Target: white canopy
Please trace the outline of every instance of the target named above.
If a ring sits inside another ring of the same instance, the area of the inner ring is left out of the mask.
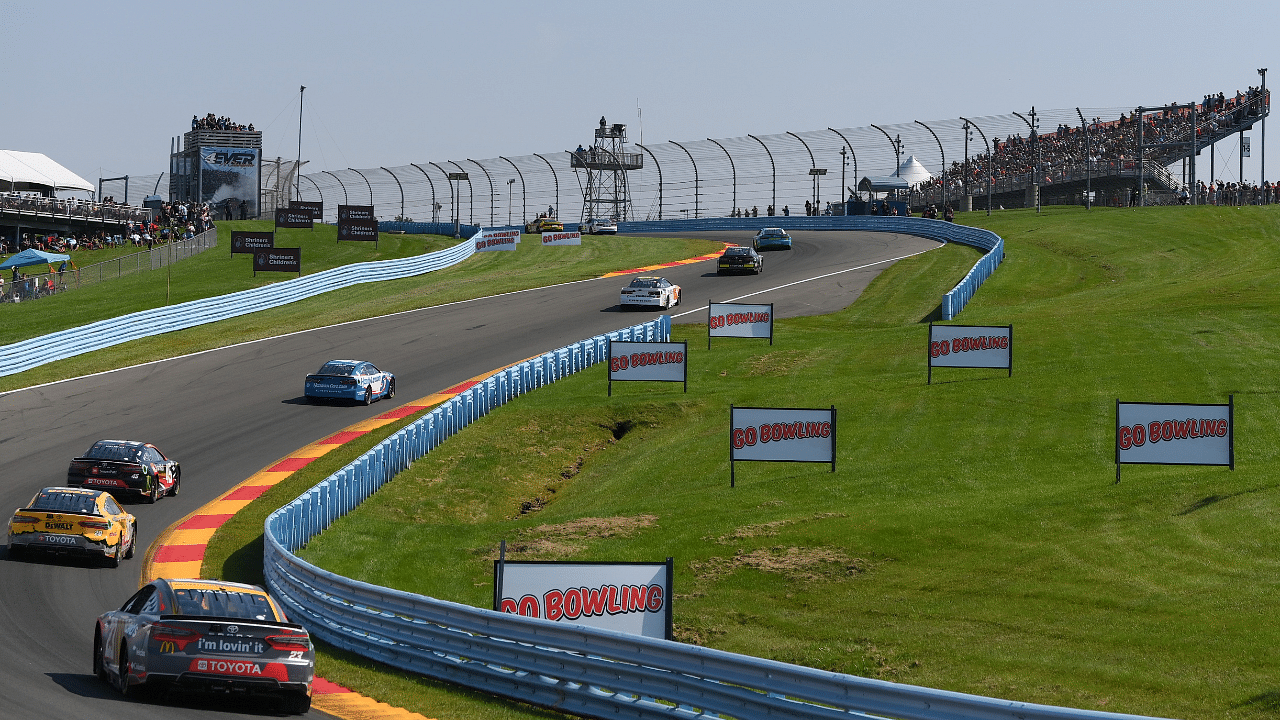
[[[7,150],[0,150],[0,191],[7,190],[9,183],[44,186],[54,189],[93,191],[94,186],[43,154],[37,153]]]
[[[915,185],[931,178],[931,173],[912,155],[907,158],[901,165],[897,174],[899,177],[910,185]]]

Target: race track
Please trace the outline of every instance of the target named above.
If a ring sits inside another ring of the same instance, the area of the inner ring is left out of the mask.
[[[330,358],[367,359],[397,375],[397,404],[420,398],[506,364],[655,316],[656,311],[622,312],[618,306],[619,290],[630,278],[611,277],[497,296],[285,336],[86,378],[0,395],[0,508],[23,507],[39,487],[64,484],[68,461],[102,438],[147,440],[182,463],[182,493],[153,505],[127,504],[139,521],[138,555],[114,570],[74,561],[0,559],[0,717],[48,716],[53,717],[207,718],[259,713],[256,707],[233,701],[177,698],[167,705],[123,699],[91,674],[92,626],[99,613],[119,606],[138,586],[142,552],[164,528],[291,451],[390,408],[386,402],[372,406],[307,405],[301,401],[302,377]],[[763,276],[718,277],[713,261],[674,267],[660,273],[683,288],[682,304],[671,311],[677,322],[705,322],[706,312],[690,312],[712,301],[773,302],[779,318],[826,313],[849,305],[888,261],[937,247],[934,241],[899,234],[795,231],[793,251],[766,253]],[[696,236],[747,244],[752,232],[713,232]]]

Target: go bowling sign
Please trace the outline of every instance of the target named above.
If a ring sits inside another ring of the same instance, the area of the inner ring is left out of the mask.
[[[1234,399],[1230,395],[1228,404],[1184,404],[1116,402],[1116,449],[1117,483],[1120,478],[1120,465],[1125,464],[1169,464],[1226,466],[1234,470]]]
[[[502,251],[515,251],[520,237],[520,230],[483,229],[471,238],[475,243],[475,252]]]
[[[652,342],[610,341],[608,345],[609,361],[609,396],[614,381],[647,381],[683,383],[687,393],[687,342]]]
[[[768,338],[773,345],[773,328],[774,308],[772,303],[766,304],[716,303],[708,302],[708,349],[710,349],[710,337]]]
[[[1008,369],[1010,377],[1012,373],[1012,326],[937,325],[929,323],[928,381],[931,385],[932,368],[937,367],[986,368]]]
[[[495,560],[494,611],[540,618],[554,622],[570,623],[669,640],[672,636],[672,596],[673,560],[669,557],[665,563],[638,563],[620,562],[604,563],[515,561]]]
[[[804,409],[737,407],[731,406],[730,456],[731,462],[731,487],[735,485],[734,464],[740,461],[831,463],[831,471],[835,472],[836,452],[836,410],[833,405],[828,409]]]

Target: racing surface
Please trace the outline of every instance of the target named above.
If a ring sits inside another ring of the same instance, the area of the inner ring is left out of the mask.
[[[119,607],[139,586],[143,552],[163,529],[291,451],[359,421],[489,371],[591,336],[652,318],[660,311],[620,311],[619,291],[631,278],[610,277],[514,293],[315,330],[56,384],[0,395],[0,513],[24,506],[41,486],[65,484],[68,461],[102,438],[150,441],[183,466],[181,494],[150,505],[124,500],[121,506],[138,517],[138,554],[115,570],[84,561],[37,558],[14,561],[0,555],[0,717],[39,716],[70,717],[213,718],[243,715],[275,716],[273,706],[221,698],[175,697],[166,702],[127,700],[91,674],[92,632],[98,614]],[[885,233],[794,231],[792,251],[766,253],[762,276],[717,276],[714,260],[653,271],[682,286],[681,305],[670,311],[678,323],[706,322],[706,301],[774,303],[777,318],[819,314],[845,308],[891,260],[938,247],[937,243],[917,237]],[[367,407],[353,404],[309,405],[302,400],[303,377],[333,357],[367,360],[397,375],[397,398]],[[725,231],[693,236],[748,245],[754,233]]]

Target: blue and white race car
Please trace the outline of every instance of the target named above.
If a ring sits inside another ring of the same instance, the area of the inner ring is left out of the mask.
[[[395,397],[395,378],[392,373],[378,370],[372,363],[353,360],[329,360],[316,373],[307,375],[304,386],[304,395],[308,401],[333,398],[348,399],[370,404],[376,399]]]

